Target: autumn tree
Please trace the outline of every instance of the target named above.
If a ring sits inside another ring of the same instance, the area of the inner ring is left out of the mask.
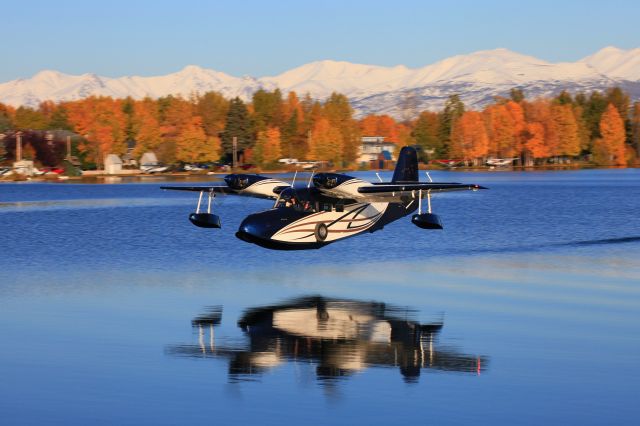
[[[388,115],[369,115],[360,121],[360,130],[362,135],[369,136],[383,136],[387,142],[392,142],[396,143],[400,142],[400,130],[401,126],[391,117]]]
[[[202,125],[202,119],[198,116],[193,116],[181,128],[179,133],[176,137],[176,160],[183,162],[201,162],[214,161],[219,158],[220,150],[220,144],[218,138],[214,137],[209,137],[206,135]]]
[[[0,103],[0,132],[4,132],[4,131],[12,129],[14,126],[12,118],[13,113],[12,108],[4,104]]]
[[[595,163],[601,165],[615,165],[622,166],[626,164],[625,153],[625,135],[624,122],[614,105],[610,103],[602,115],[600,123],[600,130],[601,138],[595,139],[593,157]]]
[[[80,152],[90,160],[101,165],[106,155],[113,153],[120,155],[126,151],[125,140],[125,118],[122,108],[122,102],[108,97],[96,97],[92,96],[79,101],[71,102],[67,104],[69,122],[77,133],[84,137],[85,141],[78,145]]]
[[[457,158],[461,158],[472,161],[474,165],[478,165],[479,159],[487,155],[489,146],[489,141],[485,127],[484,121],[481,113],[474,111],[469,111],[464,113],[454,124],[451,135],[450,152],[452,157]]]
[[[219,137],[224,128],[226,119],[229,109],[229,101],[217,92],[207,92],[196,100],[196,112],[202,119],[202,126],[207,136],[214,137]]]
[[[552,148],[552,155],[557,156],[577,156],[580,152],[580,141],[577,122],[573,113],[572,105],[568,104],[555,104],[551,106],[551,113],[557,133],[557,143]]]
[[[343,137],[339,129],[335,128],[327,118],[321,118],[316,122],[311,134],[309,141],[309,154],[312,159],[319,160],[330,161],[337,165],[341,163],[343,159]]]
[[[487,133],[489,137],[489,147],[488,154],[492,156],[503,157],[513,157],[516,153],[515,147],[516,143],[516,124],[514,119],[507,108],[504,104],[494,104],[486,108],[483,112],[487,129]]]
[[[136,145],[134,151],[134,156],[138,158],[142,156],[145,152],[152,151],[157,151],[158,146],[162,143],[162,133],[159,122],[158,115],[158,106],[156,102],[149,98],[134,102],[134,126]]]
[[[353,117],[353,110],[348,99],[345,95],[334,92],[327,100],[323,107],[323,116],[327,118],[332,128],[337,129],[341,136],[339,145],[342,152],[339,156],[333,156],[333,158],[340,158],[340,162],[334,163],[339,166],[341,161],[347,164],[354,162],[357,157],[358,151],[360,144],[360,134],[357,121]]]
[[[525,165],[529,166],[533,165],[534,160],[537,160],[550,157],[550,151],[545,142],[545,129],[542,123],[537,122],[526,123],[526,127],[523,134]]]
[[[272,166],[277,163],[277,160],[281,158],[281,133],[279,129],[275,127],[274,127],[258,132],[256,143],[253,150],[253,157],[255,162],[268,166]]]

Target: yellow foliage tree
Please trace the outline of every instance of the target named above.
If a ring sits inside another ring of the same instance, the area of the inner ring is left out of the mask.
[[[332,126],[328,119],[324,118],[320,118],[315,124],[309,140],[309,147],[310,157],[315,160],[330,161],[337,165],[341,163],[343,158],[343,138],[341,132],[336,128]]]
[[[202,126],[202,120],[200,116],[196,116],[191,118],[181,130],[176,139],[176,160],[184,162],[201,162],[214,161],[218,159],[220,154],[220,143],[218,138],[214,137],[207,137]]]
[[[281,159],[281,134],[279,128],[273,127],[266,130],[258,132],[257,140],[253,150],[253,158],[255,162],[269,166],[275,164],[280,157]]]

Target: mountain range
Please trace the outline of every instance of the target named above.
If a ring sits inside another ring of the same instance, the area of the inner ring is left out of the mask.
[[[439,110],[448,96],[457,93],[470,108],[478,108],[492,101],[495,96],[507,96],[512,88],[521,88],[528,98],[553,95],[565,89],[571,92],[601,90],[617,85],[630,94],[633,99],[640,99],[640,48],[624,50],[613,47],[607,47],[576,62],[553,63],[500,48],[451,57],[421,68],[409,68],[402,65],[387,67],[326,60],[309,63],[275,76],[259,77],[235,77],[221,72],[190,65],[178,72],[162,76],[145,77],[131,76],[112,78],[99,76],[95,74],[71,75],[49,70],[42,71],[30,78],[18,79],[0,84],[0,102],[15,106],[36,106],[43,100],[64,101],[81,99],[93,95],[141,98],[147,96],[155,98],[171,94],[187,96],[216,90],[228,98],[238,96],[247,101],[257,89],[273,90],[278,87],[284,93],[295,91],[300,95],[308,93],[314,98],[322,100],[335,91],[348,96],[358,116],[374,113],[389,114],[398,118],[410,118],[417,111],[425,109]]]

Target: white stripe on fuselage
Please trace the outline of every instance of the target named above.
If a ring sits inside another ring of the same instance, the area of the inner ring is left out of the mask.
[[[331,189],[321,188],[320,191],[327,195],[338,198],[343,198],[356,199],[363,196],[358,191],[358,187],[365,185],[371,185],[371,183],[357,178],[352,178]]]
[[[261,195],[272,198],[276,198],[278,196],[273,192],[276,187],[286,186],[290,186],[290,184],[279,180],[273,179],[263,179],[265,180],[258,181],[250,185],[246,188],[242,190],[238,191],[239,194],[246,193]]]
[[[313,243],[317,242],[315,234],[316,226],[320,223],[324,223],[328,229],[328,235],[324,242],[330,242],[357,234],[365,231],[372,227],[382,216],[390,203],[357,203],[344,206],[344,211],[340,212],[334,211],[325,211],[312,214],[296,221],[278,231],[270,238],[276,241],[306,243]]]

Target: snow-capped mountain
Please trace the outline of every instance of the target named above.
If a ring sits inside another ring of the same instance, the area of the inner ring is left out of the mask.
[[[80,99],[92,95],[141,98],[148,96],[154,98],[170,94],[186,96],[215,90],[227,97],[239,96],[247,101],[258,88],[272,90],[278,87],[285,93],[295,91],[300,94],[310,93],[313,98],[324,99],[335,91],[348,95],[358,114],[385,113],[404,118],[422,109],[440,109],[445,99],[451,94],[458,93],[469,107],[480,107],[489,102],[496,96],[506,96],[513,87],[522,88],[528,97],[549,96],[562,90],[579,91],[601,90],[617,85],[629,92],[634,99],[640,99],[640,48],[625,51],[614,47],[607,47],[581,60],[571,63],[552,63],[504,49],[489,50],[454,56],[421,68],[411,69],[402,65],[387,67],[326,60],[309,63],[277,75],[259,78],[249,77],[238,78],[224,73],[191,65],[178,72],[163,76],[147,77],[138,76],[114,78],[103,77],[93,74],[69,75],[54,71],[42,71],[28,79],[20,79],[0,84],[0,102],[16,106],[22,105],[35,106],[43,100],[63,101]]]

